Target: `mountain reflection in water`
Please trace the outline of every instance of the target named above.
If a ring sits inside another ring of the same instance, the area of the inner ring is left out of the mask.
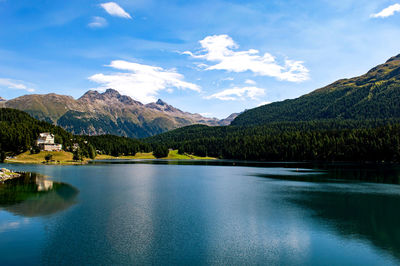
[[[379,183],[392,184],[400,184],[400,167],[391,165],[368,165],[354,164],[356,165],[348,164],[327,164],[323,165],[315,164],[300,163],[292,165],[292,167],[299,167],[295,170],[288,172],[277,174],[255,174],[255,176],[285,180],[311,182],[345,183],[352,182],[350,183],[359,182]]]
[[[42,176],[34,173],[26,173],[20,178],[6,181],[4,184],[0,184],[0,208],[17,215],[28,217],[32,217],[48,215],[64,210],[68,208],[76,203],[76,197],[79,192],[76,188],[64,183],[56,182],[46,179]]]
[[[398,210],[400,203],[400,190],[395,186],[388,184],[399,184],[400,172],[398,166],[378,167],[366,167],[362,168],[350,166],[342,167],[330,167],[320,170],[309,170],[297,169],[283,175],[256,174],[256,176],[278,180],[311,183],[316,186],[296,186],[287,194],[281,196],[289,202],[303,209],[308,211],[312,220],[334,231],[346,239],[362,239],[370,242],[375,246],[390,253],[400,259],[400,214]]]
[[[388,193],[371,193],[368,184],[360,184],[359,189],[355,190],[351,189],[347,189],[340,186],[336,187],[328,186],[326,190],[313,191],[309,189],[301,190],[295,192],[289,197],[289,201],[311,211],[313,219],[319,223],[329,227],[347,239],[364,239],[369,241],[378,247],[391,253],[398,258],[400,258],[400,215],[398,211],[400,204],[400,195]]]

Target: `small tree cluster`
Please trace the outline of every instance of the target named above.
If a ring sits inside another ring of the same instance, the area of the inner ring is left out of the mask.
[[[169,149],[165,146],[161,145],[157,145],[154,147],[153,154],[156,158],[160,158],[167,157],[169,153]]]

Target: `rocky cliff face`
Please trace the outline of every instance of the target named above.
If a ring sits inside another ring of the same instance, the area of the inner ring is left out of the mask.
[[[76,100],[70,96],[51,94],[41,95],[35,94],[22,96],[2,103],[2,107],[14,108],[27,112],[36,118],[47,121],[60,126],[75,134],[86,134],[90,135],[109,134],[131,137],[143,138],[184,126],[195,124],[203,124],[213,126],[220,125],[224,125],[228,122],[214,118],[206,118],[198,114],[193,114],[182,111],[160,100],[154,103],[144,105],[128,96],[122,95],[117,91],[112,89],[108,89],[103,93],[96,91],[88,91],[83,96]]]

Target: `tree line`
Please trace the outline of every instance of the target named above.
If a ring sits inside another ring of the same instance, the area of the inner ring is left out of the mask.
[[[57,126],[33,118],[24,112],[12,109],[0,109],[0,159],[4,160],[5,154],[14,155],[30,150],[34,150],[36,141],[41,132],[50,132],[56,135],[56,142],[63,144],[63,149],[74,153],[74,159],[93,158],[99,153],[116,156],[127,155],[134,155],[138,152],[152,152],[158,158],[167,156],[169,148],[178,149],[179,153],[183,153],[229,159],[277,161],[375,161],[400,162],[400,122],[396,120],[333,120],[298,122],[278,122],[260,126],[235,126],[213,127],[201,125],[190,126],[178,129],[149,138],[140,140],[111,135],[91,136],[80,136],[74,135]],[[73,148],[76,142],[80,148]]]
[[[223,127],[191,126],[179,129],[146,139],[150,143],[159,143],[178,150],[180,154],[184,153],[228,159],[276,161],[375,161],[400,162],[400,125],[396,120],[348,121],[331,121],[324,121],[274,123],[269,125],[244,127],[231,126]]]

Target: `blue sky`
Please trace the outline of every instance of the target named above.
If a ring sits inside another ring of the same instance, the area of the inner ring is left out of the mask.
[[[8,99],[31,93],[54,93],[71,95],[77,98],[90,89],[102,90],[111,87],[146,103],[160,98],[183,110],[223,118],[234,112],[239,112],[266,103],[297,97],[341,78],[360,75],[391,57],[400,53],[400,1],[346,0],[321,0],[285,1],[281,0],[227,1],[121,0],[112,2],[106,1],[70,0],[66,1],[50,0],[0,0],[0,96]]]

